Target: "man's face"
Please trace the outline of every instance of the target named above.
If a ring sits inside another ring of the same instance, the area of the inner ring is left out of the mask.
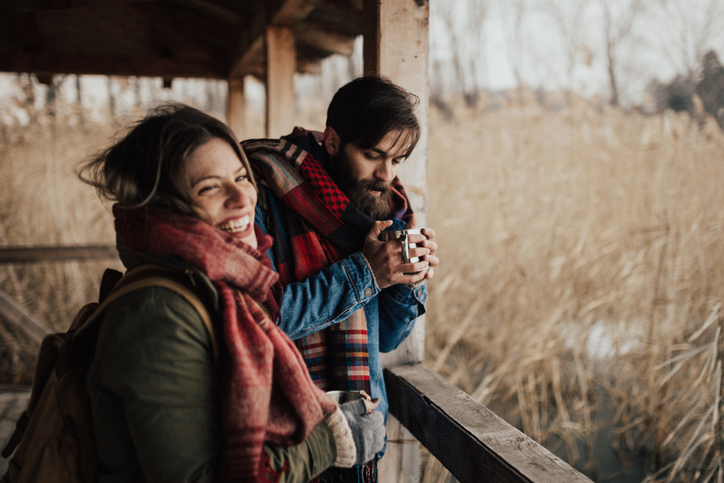
[[[330,167],[330,175],[358,209],[374,219],[387,219],[390,213],[389,204],[391,196],[391,182],[396,176],[400,165],[405,159],[405,155],[408,146],[403,141],[407,138],[398,131],[390,131],[375,147],[368,149],[362,149],[352,143],[348,143],[338,149],[336,154],[332,154],[332,161]]]

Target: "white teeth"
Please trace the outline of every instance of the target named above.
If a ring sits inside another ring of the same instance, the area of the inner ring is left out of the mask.
[[[248,226],[250,222],[249,214],[245,216],[235,220],[231,220],[218,225],[217,224],[217,228],[230,233],[237,233],[245,230]]]

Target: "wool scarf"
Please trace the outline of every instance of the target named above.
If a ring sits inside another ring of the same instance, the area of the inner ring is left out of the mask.
[[[119,245],[138,253],[148,252],[176,257],[205,273],[218,291],[220,297],[222,331],[225,349],[221,367],[221,399],[223,450],[221,460],[221,476],[224,481],[256,481],[264,441],[283,446],[300,444],[324,416],[335,411],[337,405],[312,382],[298,351],[289,339],[272,321],[268,312],[273,316],[277,306],[272,297],[272,288],[278,279],[266,254],[273,241],[256,228],[257,249],[196,218],[180,215],[163,208],[150,206],[134,209],[125,209],[115,205],[113,209]]]
[[[280,203],[271,197],[267,199],[268,227],[275,240],[274,251],[276,264],[282,285],[304,280],[363,247],[365,237],[374,224],[374,220],[357,209],[326,172],[320,161],[325,154],[320,145],[321,133],[295,128],[294,132],[285,138],[250,140],[243,143],[243,147],[261,184],[268,187]],[[368,361],[368,337],[364,309],[358,309],[344,321],[300,339],[297,343],[313,379],[324,390],[370,391],[370,377]],[[392,185],[392,197],[390,207],[393,217],[409,220],[412,216],[404,190],[396,177]]]

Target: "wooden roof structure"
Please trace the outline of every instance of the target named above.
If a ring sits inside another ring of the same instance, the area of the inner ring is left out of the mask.
[[[35,73],[41,81],[47,81],[53,74],[64,73],[162,77],[167,83],[176,77],[229,79],[250,74],[264,80],[266,74],[264,45],[266,25],[286,26],[291,28],[296,44],[296,67],[298,72],[316,72],[323,58],[333,54],[351,54],[356,36],[363,34],[363,0],[158,0],[4,0],[0,5],[0,71]]]

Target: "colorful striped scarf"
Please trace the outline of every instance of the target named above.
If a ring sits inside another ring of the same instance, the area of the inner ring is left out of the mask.
[[[282,139],[249,140],[242,144],[249,158],[258,180],[270,189],[279,202],[273,197],[267,197],[268,228],[275,240],[273,250],[282,285],[305,280],[341,259],[362,248],[365,238],[375,221],[355,208],[326,172],[320,162],[321,157],[327,155],[320,146],[321,134],[296,128],[292,134]],[[297,343],[313,379],[323,390],[370,391],[367,326],[363,309],[359,309],[345,320],[301,339]],[[402,185],[396,178],[393,182],[391,208],[394,217],[406,220],[412,216]]]

